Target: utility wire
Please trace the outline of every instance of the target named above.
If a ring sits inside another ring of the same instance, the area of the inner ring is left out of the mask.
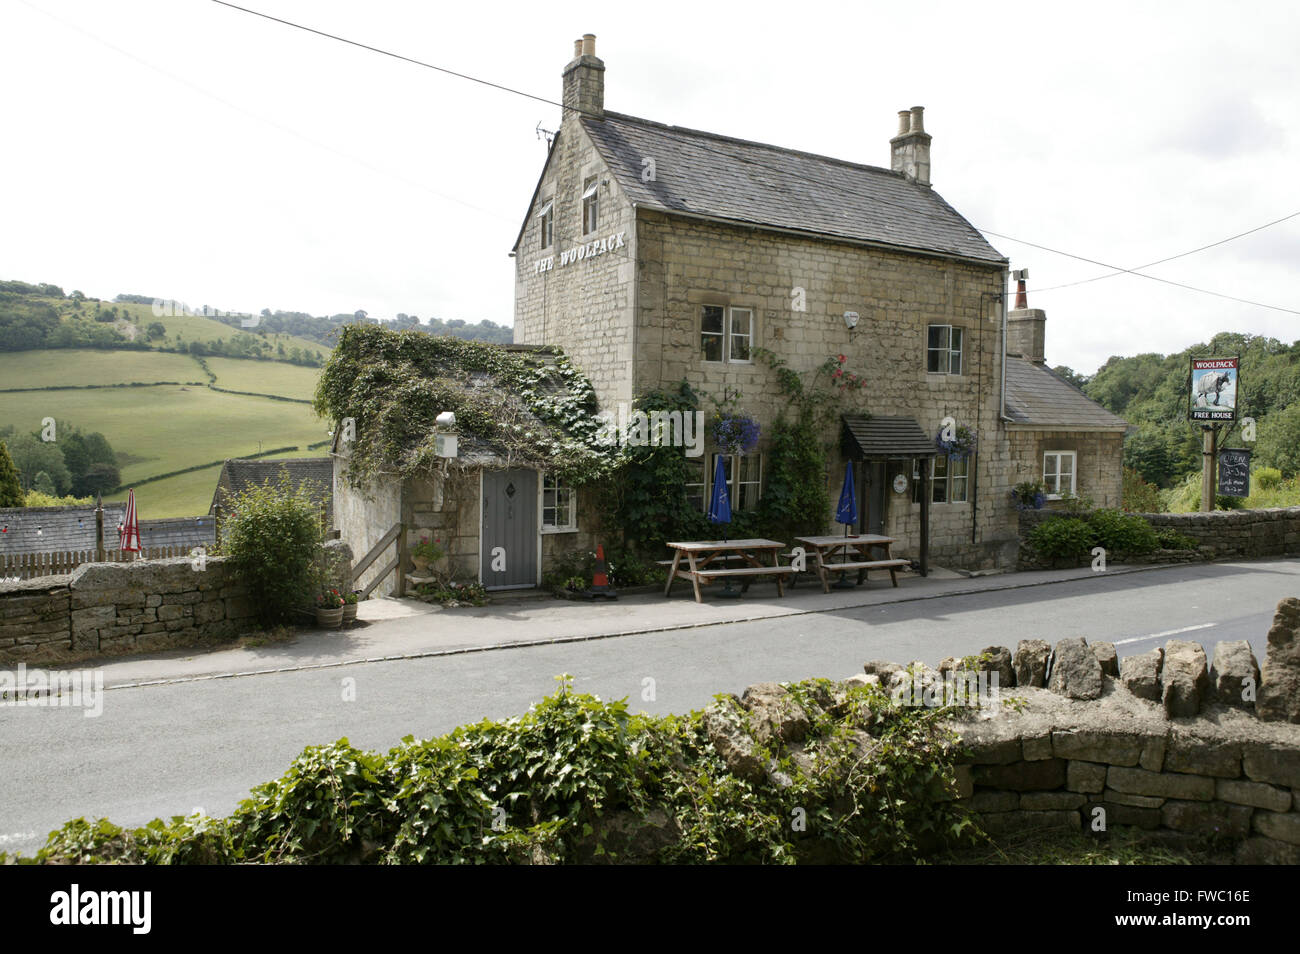
[[[980,229],[986,234],[1012,241],[1045,251],[1079,260],[1113,270],[1117,273],[1129,274],[1177,287],[1241,303],[1292,314],[1300,315],[1300,311],[1232,296],[1143,273],[1132,269],[1125,269],[1115,265],[1019,239],[985,229]]]
[[[568,106],[550,99],[449,69],[245,7],[223,0],[211,0],[220,5],[343,43],[535,101],[599,118],[593,111]],[[1110,275],[1098,276],[1086,282],[1121,274],[1128,274],[1180,288],[1236,302],[1287,313],[1300,315],[1300,311],[1237,297],[1145,274],[1137,269],[1128,269],[974,226],[980,232],[1052,253],[1082,261],[1112,270]],[[696,142],[696,147],[734,161],[739,161],[783,175],[789,175],[787,170],[751,159],[739,157]],[[1145,268],[1211,248],[1294,217],[1298,212],[1244,233],[1140,267]],[[834,191],[849,192],[836,183],[805,176],[807,181],[822,185]],[[872,201],[911,213],[916,210],[872,196]],[[1052,286],[1056,289],[1069,286]]]
[[[1300,215],[1299,211],[1251,229],[1203,246],[1136,267],[1133,271],[1138,271],[1181,258],[1222,245],[1282,223]],[[1124,270],[1117,270],[1105,274],[1082,280],[1035,290],[1035,294],[1041,294],[1047,292],[1076,286],[1124,274]]]

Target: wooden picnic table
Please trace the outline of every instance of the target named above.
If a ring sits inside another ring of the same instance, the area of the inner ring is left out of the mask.
[[[858,571],[858,584],[865,581],[867,572],[871,569],[889,569],[892,585],[897,588],[896,570],[910,565],[908,560],[895,559],[890,556],[890,546],[897,540],[887,536],[876,534],[860,534],[851,536],[833,535],[810,537],[797,537],[796,541],[808,547],[808,556],[816,558],[816,570],[821,580],[824,592],[829,594],[830,584],[830,574],[838,572]],[[870,550],[876,547],[884,548],[884,559],[870,559]],[[865,559],[855,559],[858,555]]]
[[[716,579],[744,578],[746,587],[754,577],[775,576],[779,595],[784,596],[783,580],[795,572],[793,567],[779,565],[779,553],[787,546],[780,542],[763,539],[739,539],[741,540],[672,542],[665,544],[674,551],[664,596],[669,596],[673,582],[679,578],[692,580],[696,602],[702,602],[701,583],[707,584]],[[771,563],[765,563],[761,557],[771,555]],[[687,566],[682,566],[684,556]]]

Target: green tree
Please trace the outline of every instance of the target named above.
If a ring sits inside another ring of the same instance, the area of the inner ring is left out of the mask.
[[[19,507],[23,505],[24,495],[17,470],[4,441],[0,439],[0,507]]]
[[[160,322],[155,321],[148,323],[146,331],[148,340],[160,339],[166,337],[166,327]]]
[[[56,496],[56,491],[55,486],[48,473],[40,470],[35,476],[32,482],[32,490],[44,494],[51,496]]]
[[[1300,474],[1300,402],[1270,415],[1258,424],[1259,436],[1255,457],[1258,465],[1277,468],[1288,478]]]
[[[19,434],[9,442],[9,453],[20,474],[20,482],[25,490],[31,489],[31,484],[38,472],[45,471],[53,482],[60,497],[70,492],[72,479],[57,442],[46,442],[30,434]]]

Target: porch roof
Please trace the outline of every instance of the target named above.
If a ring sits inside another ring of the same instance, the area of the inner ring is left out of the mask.
[[[842,417],[842,445],[847,457],[852,460],[886,460],[938,456],[938,450],[932,437],[928,435],[914,419],[909,417],[888,417],[851,413],[844,413]]]

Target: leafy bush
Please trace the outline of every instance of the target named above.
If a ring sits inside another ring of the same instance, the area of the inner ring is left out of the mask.
[[[1084,520],[1076,517],[1058,517],[1045,520],[1032,529],[1028,535],[1029,542],[1035,551],[1042,556],[1052,558],[1079,558],[1087,554],[1095,545],[1095,536],[1093,528]]]
[[[977,831],[963,809],[951,800],[956,737],[941,721],[953,710],[896,705],[878,688],[810,680],[787,687],[810,720],[802,759],[770,742],[753,744],[787,779],[744,778],[730,771],[706,731],[704,713],[662,717],[630,715],[625,701],[608,702],[572,691],[569,677],[561,677],[561,689],[518,718],[465,725],[442,737],[418,742],[408,736],[386,755],[358,750],[346,740],[306,749],[281,778],[256,787],[228,819],[211,819],[196,815],[128,830],[78,818],[52,834],[33,860],[39,863],[486,863],[549,860],[566,862],[613,861],[711,863],[914,860],[936,845],[969,843]],[[790,824],[801,810],[807,816],[805,830]],[[742,711],[736,730],[752,735]],[[720,696],[718,707],[737,706],[732,696]]]
[[[1163,512],[1165,508],[1159,489],[1155,484],[1147,482],[1136,470],[1125,467],[1122,473],[1122,506],[1125,511],[1141,513],[1156,513]]]
[[[282,467],[276,483],[268,481],[227,498],[230,515],[223,520],[219,553],[230,558],[236,578],[248,589],[263,622],[272,624],[290,619],[298,609],[311,605],[313,590],[324,582],[321,567],[323,537],[318,504],[313,499],[314,490],[307,481],[294,486],[286,467]]]
[[[1134,514],[1126,514],[1116,510],[1102,509],[1092,513],[1088,521],[1094,533],[1095,544],[1110,552],[1139,554],[1150,552],[1158,547],[1157,535],[1143,518]]]
[[[1254,472],[1253,477],[1255,490],[1267,491],[1275,489],[1282,483],[1282,472],[1276,467],[1261,467]]]
[[[1181,533],[1172,527],[1161,527],[1154,530],[1160,549],[1196,549],[1198,545],[1194,539]]]

